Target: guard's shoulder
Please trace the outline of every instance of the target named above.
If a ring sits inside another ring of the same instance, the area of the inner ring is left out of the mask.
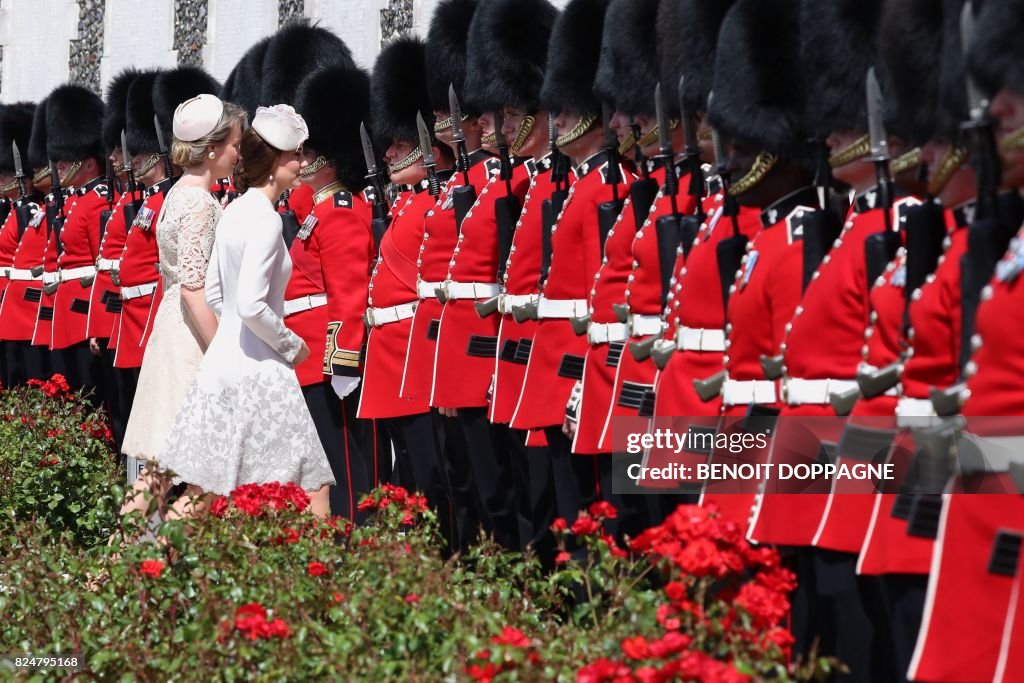
[[[344,209],[348,209],[350,210],[354,208],[354,198],[351,192],[342,190],[333,195],[334,208]]]

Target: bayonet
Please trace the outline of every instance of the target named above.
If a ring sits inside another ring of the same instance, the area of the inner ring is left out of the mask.
[[[989,103],[968,70],[965,70],[965,76],[969,115],[971,122],[980,123],[987,117]],[[972,2],[968,0],[961,9],[960,26],[961,51],[965,57],[969,52],[974,40],[975,30]]]
[[[892,194],[892,182],[887,137],[883,119],[883,96],[873,67],[868,69],[866,80],[866,102],[870,147],[869,160],[875,163],[878,183],[878,205],[884,212],[887,232],[892,232],[892,221],[891,210],[893,201]]]
[[[703,170],[701,166],[701,156],[696,127],[696,117],[687,104],[685,96],[685,76],[681,76],[677,85],[678,90],[677,94],[680,111],[680,124],[683,130],[684,146],[684,154],[689,166],[690,180],[688,192],[695,201],[694,215],[703,220],[704,216],[703,201],[705,180]]]
[[[968,102],[969,120],[962,125],[963,129],[971,135],[974,148],[972,158],[978,177],[978,189],[977,216],[980,220],[996,214],[996,198],[1001,181],[1001,167],[995,140],[995,122],[989,112],[989,101],[977,85],[968,70],[965,70],[966,93]],[[974,42],[975,34],[975,21],[973,13],[973,3],[968,0],[961,9],[960,22],[961,50],[965,61]]]
[[[618,148],[619,144],[615,133],[610,124],[613,114],[610,105],[606,102],[602,102],[602,118],[604,141],[604,149],[607,156],[608,165],[604,183],[612,186],[612,202],[619,203],[618,185],[621,181],[618,171],[619,167]]]
[[[367,171],[366,179],[370,181],[374,189],[374,202],[376,209],[375,213],[382,214],[377,218],[382,218],[386,212],[387,202],[385,198],[385,189],[383,180],[369,134],[364,122],[360,122],[360,139]]]
[[[711,132],[715,166],[721,183],[724,200],[723,207],[723,215],[730,217],[732,223],[734,236],[740,234],[738,222],[738,206],[735,199],[730,192],[729,171],[728,166],[729,162],[720,133],[716,128],[711,127]],[[714,93],[710,91],[708,98],[707,112],[711,112]]]
[[[121,143],[123,160],[123,165],[127,177],[128,189],[132,196],[132,200],[134,201],[137,188],[131,154],[127,145],[126,132],[122,128],[121,135]]]
[[[22,158],[16,141],[12,141],[12,149],[15,171],[15,175],[18,182],[20,195],[19,200],[27,196],[27,183],[23,168]]]
[[[450,84],[448,93],[449,99],[449,105],[452,121],[453,141],[456,143],[458,155],[458,163],[459,169],[463,176],[464,185],[470,185],[468,175],[469,163],[463,126],[462,123],[462,116],[460,104],[453,84]]]
[[[417,127],[419,138],[420,149],[423,157],[423,162],[428,174],[428,190],[432,197],[438,197],[440,193],[439,181],[436,174],[436,161],[433,153],[433,149],[430,134],[421,113],[417,112]]]
[[[166,144],[165,140],[158,116],[155,113],[153,119],[158,144],[159,152],[163,162],[166,177],[169,178],[173,177],[173,170],[170,159],[169,150]]]
[[[116,176],[114,175],[112,162],[109,156],[106,159],[106,166],[105,170],[107,181],[109,185],[109,190],[107,194],[108,209],[112,209],[114,204],[114,187],[116,180]]]
[[[660,156],[665,169],[665,193],[669,195],[673,216],[679,216],[676,194],[678,190],[678,179],[676,173],[673,148],[671,138],[671,131],[664,101],[661,83],[658,82],[655,89],[655,102],[656,122],[658,129]]]

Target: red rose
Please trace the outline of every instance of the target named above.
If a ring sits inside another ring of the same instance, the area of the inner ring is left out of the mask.
[[[408,604],[414,604],[420,602],[420,597],[414,593],[410,593],[405,596],[404,601]]]
[[[346,597],[342,594],[337,592],[333,592],[332,594],[332,598],[335,603],[341,603],[345,598]]]
[[[372,509],[376,508],[377,504],[373,497],[369,495],[367,495],[358,503],[357,508],[360,511],[372,510]]]
[[[568,527],[566,520],[562,517],[557,517],[553,522],[550,527],[553,532],[566,531]]]
[[[629,658],[638,660],[647,659],[650,655],[649,645],[644,637],[639,635],[634,637],[624,639],[621,644],[622,651]]]
[[[222,517],[226,514],[229,504],[228,499],[222,496],[218,496],[211,504],[210,508],[211,514],[217,517]]]
[[[678,602],[687,598],[687,589],[683,584],[677,581],[670,581],[665,587],[666,596],[673,602]]]
[[[556,564],[563,564],[568,562],[571,558],[570,553],[563,551],[557,554],[554,560]]]
[[[689,636],[673,631],[666,633],[660,640],[652,641],[649,645],[650,656],[657,659],[663,659],[681,652],[689,646],[692,640]]]
[[[506,645],[511,647],[524,648],[530,646],[530,640],[523,632],[516,628],[505,625],[500,635],[492,637],[492,643],[500,645]]]
[[[591,516],[600,518],[613,519],[617,518],[617,510],[609,501],[602,500],[591,504],[588,510]]]
[[[577,683],[601,683],[619,677],[625,677],[630,675],[630,669],[623,664],[609,660],[605,658],[600,658],[594,662],[578,670],[576,679]]]
[[[322,563],[317,561],[313,561],[308,563],[308,573],[312,576],[322,576],[329,573],[328,567]]]
[[[144,575],[155,579],[160,577],[165,566],[164,562],[157,560],[146,560],[141,563],[140,572]]]
[[[573,524],[571,528],[572,533],[576,535],[588,535],[596,533],[600,527],[599,523],[594,519],[584,514],[580,514],[579,516]]]

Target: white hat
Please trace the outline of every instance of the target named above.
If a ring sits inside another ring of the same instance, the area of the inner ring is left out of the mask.
[[[183,142],[193,142],[210,134],[216,127],[221,118],[224,108],[223,102],[215,96],[210,94],[201,94],[179,104],[175,110],[172,125],[172,131],[175,138]]]
[[[271,107],[258,107],[251,126],[266,143],[281,151],[297,151],[309,136],[307,124],[291,105],[279,104]]]

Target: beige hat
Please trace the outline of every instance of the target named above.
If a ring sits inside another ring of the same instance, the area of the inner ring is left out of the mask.
[[[175,110],[172,125],[172,131],[175,138],[183,142],[193,142],[199,140],[208,135],[215,129],[221,118],[224,108],[223,102],[215,96],[210,94],[201,94],[179,104]]]
[[[309,136],[307,124],[291,105],[278,104],[271,107],[258,107],[251,126],[266,143],[281,151],[297,151]]]

